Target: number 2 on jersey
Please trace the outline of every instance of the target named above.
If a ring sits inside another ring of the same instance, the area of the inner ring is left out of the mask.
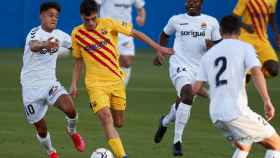
[[[216,75],[216,87],[223,86],[221,85],[225,85],[227,84],[227,80],[223,79],[220,79],[221,76],[226,69],[227,67],[227,61],[226,57],[223,56],[219,57],[215,60],[215,67],[219,66],[221,62],[221,66],[219,70]]]

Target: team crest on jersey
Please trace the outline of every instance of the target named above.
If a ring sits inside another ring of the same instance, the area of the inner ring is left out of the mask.
[[[101,29],[101,34],[106,35],[108,32],[106,29]]]
[[[207,28],[207,23],[203,22],[201,25],[201,29],[204,30],[208,29]]]

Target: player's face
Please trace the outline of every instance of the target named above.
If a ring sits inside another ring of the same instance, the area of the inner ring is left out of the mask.
[[[46,11],[42,12],[40,16],[41,20],[41,24],[44,30],[45,29],[47,31],[51,31],[55,29],[57,25],[59,13],[56,9],[51,8]]]
[[[189,15],[194,16],[199,15],[201,11],[202,3],[202,1],[200,0],[186,0],[186,5],[185,3],[186,9]]]
[[[92,13],[92,14],[88,16],[82,15],[81,16],[82,19],[86,28],[88,29],[86,30],[94,30],[96,27],[97,13]]]

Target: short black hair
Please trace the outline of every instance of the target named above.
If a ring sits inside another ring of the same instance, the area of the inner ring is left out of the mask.
[[[61,7],[58,3],[53,1],[48,1],[50,2],[45,2],[41,4],[40,9],[40,14],[45,11],[47,11],[47,10],[52,8],[57,10],[59,13],[61,11]]]
[[[98,11],[98,6],[96,2],[94,1],[96,0],[83,0],[83,1],[80,6],[80,14],[87,16],[89,16],[93,13],[97,13]]]
[[[220,23],[221,30],[223,34],[236,34],[240,33],[240,29],[242,24],[241,21],[242,20],[238,17],[233,15],[228,15],[223,17]]]

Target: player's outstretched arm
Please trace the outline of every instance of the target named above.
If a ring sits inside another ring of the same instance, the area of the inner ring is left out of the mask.
[[[273,104],[271,102],[270,97],[268,93],[266,82],[266,81],[260,67],[254,67],[251,69],[251,73],[253,78],[254,85],[258,91],[258,92],[262,98],[264,104],[264,108],[267,120],[271,120],[274,116],[275,114],[275,110]]]
[[[82,69],[84,65],[83,60],[82,58],[76,58],[74,64],[73,72],[72,76],[72,80],[70,90],[69,94],[70,92],[70,94],[73,98],[77,97],[78,93],[77,84],[80,78],[80,76]]]
[[[137,13],[136,20],[137,24],[141,26],[144,26],[146,18],[146,11],[144,7],[137,9]]]
[[[145,34],[141,32],[134,29],[132,29],[131,34],[134,37],[142,41],[148,45],[156,51],[157,55],[161,56],[166,55],[172,55],[174,53],[173,50],[173,49],[160,46],[159,44],[154,41],[149,37]]]
[[[165,32],[162,32],[160,35],[160,45],[163,46],[167,46],[169,37]],[[156,56],[154,60],[153,59],[153,64],[157,66],[161,66],[164,62],[165,61],[165,57],[163,56]]]
[[[51,49],[58,49],[59,45],[58,40],[54,40],[54,38],[52,37],[50,38],[46,41],[31,40],[29,43],[30,49],[31,51],[37,53],[35,52],[40,52],[41,50],[46,49],[49,51],[51,51]]]

